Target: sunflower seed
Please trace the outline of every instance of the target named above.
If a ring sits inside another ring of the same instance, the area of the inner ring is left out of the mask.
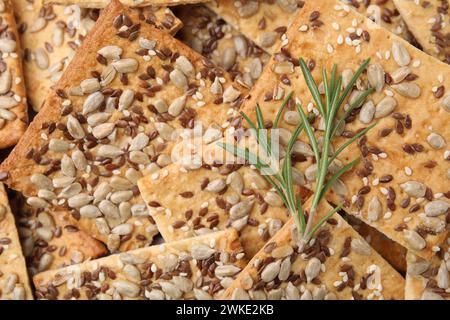
[[[106,122],[112,116],[108,113],[104,112],[99,112],[89,115],[87,118],[87,122],[89,126],[94,127]]]
[[[120,218],[119,213],[119,211],[116,205],[115,205],[111,202],[107,200],[103,200],[99,203],[98,207],[103,214],[104,214],[106,218],[111,219],[118,219]]]
[[[12,79],[10,70],[7,70],[0,74],[0,95],[3,95],[9,92],[11,88]]]
[[[380,92],[383,88],[385,83],[384,72],[383,67],[379,64],[375,63],[368,66],[367,71],[368,80],[371,86],[371,87],[375,88],[377,92]]]
[[[399,83],[405,79],[410,73],[411,75],[411,70],[410,68],[405,66],[406,67],[401,67],[394,71],[391,75],[391,77],[394,83]]]
[[[407,50],[403,45],[403,44],[397,41],[393,41],[392,46],[392,54],[395,62],[400,66],[407,66],[410,62],[411,59],[409,54]]]
[[[314,154],[310,145],[302,141],[296,141],[293,146],[292,151],[294,154],[301,155],[308,157],[313,156]]]
[[[298,124],[300,121],[300,115],[295,111],[286,111],[283,117],[284,121],[289,124],[294,125],[298,125]]]
[[[68,203],[69,207],[74,208],[80,208],[90,203],[93,199],[93,197],[85,193],[81,193],[79,194],[74,196],[68,199]]]
[[[358,254],[368,256],[371,254],[371,248],[366,242],[361,239],[357,238],[353,238],[351,242],[351,249]]]
[[[426,204],[424,208],[426,215],[430,217],[435,217],[444,214],[449,210],[450,206],[450,204],[444,201],[440,200],[435,200]]]
[[[104,102],[105,98],[101,92],[94,92],[87,97],[83,104],[83,114],[87,114],[97,110],[100,106]]]
[[[165,298],[165,294],[161,290],[153,289],[153,290],[145,292],[145,296],[150,300],[164,300]],[[199,289],[195,289],[193,290],[197,290]],[[201,291],[203,290],[198,290]]]
[[[41,48],[38,48],[35,52],[35,62],[39,69],[46,70],[49,66],[49,58],[45,50]]]
[[[412,230],[403,230],[403,234],[406,241],[410,248],[414,250],[421,250],[425,248],[426,246],[426,242],[416,231]]]
[[[222,94],[223,90],[222,91],[222,86],[220,82],[219,77],[215,77],[215,79],[213,83],[212,83],[210,88],[210,92],[215,95],[218,95]]]
[[[238,267],[233,265],[220,265],[222,266],[217,266],[215,270],[215,275],[218,277],[229,277],[233,276],[239,272],[240,272],[241,268]]]
[[[187,87],[188,82],[186,77],[180,70],[176,69],[175,69],[170,72],[169,77],[171,81],[175,86],[179,88],[183,88]]]
[[[353,70],[349,69],[344,69],[342,73],[342,84],[344,88],[348,86],[353,76]]]
[[[146,205],[142,204],[136,204],[131,207],[132,216],[135,217],[144,217],[149,215],[149,213],[147,209]]]
[[[64,187],[58,195],[58,198],[63,198],[67,199],[80,193],[82,189],[81,185],[79,183],[75,183]]]
[[[421,300],[444,300],[444,298],[440,295],[434,292],[427,290],[426,290],[422,293]]]
[[[436,278],[438,287],[442,289],[446,289],[450,287],[450,275],[447,269],[445,261],[442,261],[439,268],[438,273]]]
[[[54,256],[48,253],[44,253],[41,257],[39,261],[38,267],[38,271],[41,272],[49,269],[54,260]]]
[[[382,208],[381,203],[378,198],[377,196],[373,196],[368,206],[368,213],[367,217],[369,222],[373,222],[378,220],[382,212]]]
[[[37,195],[38,197],[48,201],[52,201],[52,200],[56,199],[56,196],[54,192],[48,190],[42,189],[40,190],[39,190]]]
[[[127,179],[117,176],[113,176],[110,181],[109,184],[114,190],[121,191],[128,190],[132,188],[133,186],[133,184]]]
[[[415,262],[408,262],[407,267],[407,271],[408,275],[413,276],[417,276],[425,272],[430,267],[431,263],[425,260],[419,259],[421,260],[419,260]]]
[[[259,8],[259,2],[257,1],[251,0],[243,4],[239,7],[237,9],[239,16],[243,18],[247,18],[252,16],[258,12]]]
[[[130,107],[134,100],[135,94],[133,90],[129,89],[125,89],[119,99],[119,105],[118,103],[119,109],[120,110],[124,110]]]
[[[441,104],[445,111],[450,112],[450,95],[448,95],[442,99]]]
[[[162,138],[167,141],[173,140],[172,139],[172,135],[174,131],[174,128],[167,124],[163,122],[157,122],[156,124],[155,122],[155,127],[159,134],[161,138]]]
[[[76,174],[76,169],[74,164],[71,158],[65,154],[64,154],[61,160],[61,172],[65,175],[70,177],[74,177]]]
[[[181,298],[182,294],[183,294],[181,290],[178,288],[172,283],[163,281],[158,283],[160,285],[163,292],[170,297],[174,299],[178,299]]]
[[[100,234],[107,235],[109,235],[110,231],[110,229],[106,220],[107,219],[101,218],[97,218],[95,221],[96,226]]]
[[[54,46],[59,47],[64,43],[64,29],[58,26],[55,26],[54,30],[53,28],[52,38],[52,42]]]
[[[86,169],[87,163],[86,159],[83,152],[79,150],[75,150],[71,155],[71,160],[72,158],[73,163],[77,170],[83,171]]]
[[[420,96],[421,90],[419,86],[417,84],[413,83],[406,82],[404,83],[395,84],[391,85],[392,88],[401,95],[410,98],[417,98]]]
[[[45,28],[47,24],[47,19],[46,21],[43,17],[39,17],[37,18],[36,18],[31,26],[30,25],[29,31],[32,33],[34,33],[39,31]]]
[[[16,285],[19,281],[17,274],[13,273],[12,273],[8,275],[8,277],[3,281],[5,281],[3,289],[3,291],[5,294],[9,294],[14,291],[13,290]]]
[[[261,279],[265,282],[269,282],[273,280],[278,276],[280,269],[281,264],[281,260],[277,260],[277,261],[270,263],[264,268],[261,274]]]
[[[364,103],[359,114],[359,119],[362,123],[366,124],[370,123],[373,119],[375,114],[376,109],[374,104],[372,100],[368,100],[368,101]]]
[[[233,172],[227,176],[227,178],[226,182],[231,188],[233,190],[238,194],[240,195],[242,193],[244,186],[244,182],[242,177],[240,173],[236,171]]]
[[[133,225],[131,224],[121,224],[112,229],[111,231],[113,234],[117,234],[121,236],[127,235],[131,233],[133,229]]]
[[[113,131],[115,127],[115,123],[105,123],[100,125],[99,125],[93,129],[92,133],[94,136],[96,138],[100,140],[110,135]]]
[[[436,217],[421,216],[420,218],[421,224],[423,227],[436,233],[440,233],[444,231],[446,227],[445,221],[442,220]]]
[[[315,278],[319,275],[321,268],[321,264],[320,260],[315,257],[314,257],[309,260],[305,269],[305,273],[307,278],[307,282],[309,283]]]
[[[119,60],[121,55],[122,55],[123,49],[117,46],[112,45],[108,46],[105,46],[96,52],[107,59],[115,60]]]
[[[119,213],[121,222],[125,222],[129,220],[127,219],[130,219],[132,215],[131,210],[131,204],[128,202],[123,202],[119,204]]]
[[[440,135],[436,133],[430,133],[427,138],[427,143],[428,141],[429,145],[435,149],[440,149],[444,147],[446,143],[443,137]]]
[[[180,56],[175,60],[175,64],[177,68],[181,71],[187,76],[192,76],[195,74],[195,70],[191,62],[184,56]]]
[[[230,212],[230,217],[232,220],[236,220],[243,217],[248,215],[250,212],[253,206],[253,202],[247,201],[249,200],[244,200],[231,207]]]
[[[130,264],[135,265],[142,264],[146,262],[146,258],[142,257],[141,257],[138,255],[130,253],[121,253],[119,257],[122,263],[123,262],[125,264]]]
[[[51,139],[48,146],[50,151],[57,152],[67,152],[70,148],[70,143],[66,142],[68,141],[57,139]]]
[[[280,270],[278,276],[279,280],[282,281],[286,281],[290,275],[291,265],[290,257],[286,257],[282,262],[280,266]]]
[[[38,173],[34,173],[30,178],[30,181],[35,185],[37,189],[40,189],[53,190],[53,187],[52,180],[46,176],[42,174]]]
[[[376,119],[384,117],[388,115],[394,110],[397,105],[397,102],[395,98],[388,96],[387,96],[381,100],[376,106],[375,113],[374,115]]]
[[[27,198],[27,204],[28,204],[32,207],[36,208],[41,209],[48,207],[48,203],[44,200],[40,198],[36,197],[31,197]]]
[[[96,206],[92,205],[84,205],[86,206],[82,206],[79,211],[81,216],[84,218],[96,218],[100,216],[101,216],[101,214],[99,210]]]
[[[248,66],[248,67],[250,70],[250,75],[253,80],[255,80],[259,79],[259,78],[262,73],[263,69],[263,65],[260,58],[255,58],[251,60]]]
[[[230,86],[226,88],[223,94],[223,102],[226,103],[234,102],[241,94],[241,92],[230,85]]]
[[[97,152],[98,156],[102,157],[111,158],[115,158],[124,154],[124,151],[123,151],[119,148],[115,146],[109,145],[101,145],[97,150]]]
[[[128,276],[127,277],[136,282],[140,282],[141,280],[141,274],[138,268],[132,265],[128,264],[123,268],[124,273]]]
[[[83,128],[77,119],[71,115],[69,115],[67,119],[67,128],[69,133],[73,138],[78,139],[83,139],[85,136],[85,132]]]
[[[117,72],[115,68],[111,65],[107,65],[103,70],[101,74],[101,78],[100,85],[104,87],[108,85],[115,79]]]
[[[138,296],[140,292],[140,287],[136,284],[132,282],[125,280],[117,280],[112,283],[112,285],[117,291],[121,295],[130,298],[134,298]]]
[[[100,84],[97,78],[91,78],[83,80],[80,84],[81,89],[83,93],[84,94],[89,94],[94,92],[100,90]]]
[[[210,192],[217,193],[221,192],[226,186],[226,183],[224,179],[217,179],[210,181],[206,187],[205,190]]]
[[[177,98],[173,100],[168,109],[168,113],[173,116],[175,117],[179,115],[182,111],[185,106],[186,100],[186,96],[183,95],[183,96]]]
[[[3,110],[0,106],[0,119],[4,120],[3,121],[7,120],[8,121],[14,121],[17,117],[17,116],[14,112],[4,109]]]
[[[110,201],[111,201],[116,204],[119,204],[126,201],[130,200],[133,196],[133,192],[129,190],[127,191],[117,191],[111,194]]]
[[[401,189],[407,194],[412,197],[419,198],[424,197],[425,195],[426,190],[426,186],[423,184],[419,182],[415,181],[408,181],[400,185]]]
[[[122,73],[129,73],[137,71],[139,65],[137,60],[132,58],[125,58],[127,59],[122,59],[112,62],[111,65],[115,68],[117,72]]]
[[[192,257],[197,260],[203,260],[207,259],[216,252],[215,251],[215,250],[206,245],[202,244],[195,244],[197,245],[193,245],[190,250],[191,252]]]
[[[125,177],[131,182],[135,185],[136,185],[138,180],[142,177],[142,174],[138,171],[133,168],[129,168],[125,173]]]
[[[6,96],[0,96],[0,108],[3,109],[9,109],[14,107],[18,105],[18,101],[12,97]]]
[[[232,294],[231,296],[231,300],[250,300],[250,298],[247,292],[243,289],[239,287],[238,287],[234,289]]]

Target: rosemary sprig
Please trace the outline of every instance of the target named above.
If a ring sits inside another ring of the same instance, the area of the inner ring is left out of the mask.
[[[342,203],[323,216],[317,224],[313,225],[319,204],[327,192],[342,175],[350,170],[358,163],[360,159],[355,159],[333,174],[329,175],[329,166],[347,147],[376,125],[375,123],[360,131],[354,136],[338,147],[336,151],[329,157],[330,150],[337,131],[344,124],[345,120],[355,108],[360,106],[374,89],[370,88],[364,91],[343,113],[339,120],[337,116],[340,109],[350,93],[357,80],[368,65],[370,58],[364,61],[350,80],[347,86],[342,91],[342,76],[337,77],[337,65],[333,66],[330,79],[325,69],[322,70],[322,78],[324,86],[324,98],[320,93],[318,86],[304,60],[300,58],[299,64],[305,81],[321,116],[325,124],[325,130],[323,136],[323,144],[319,146],[311,121],[315,119],[314,114],[307,115],[298,103],[296,108],[301,120],[294,130],[286,149],[286,153],[281,170],[270,175],[262,175],[281,197],[286,207],[294,219],[301,241],[299,245],[303,247],[320,227],[336,212],[341,209]],[[303,131],[307,134],[317,165],[317,171],[315,183],[315,189],[308,217],[303,207],[300,198],[295,192],[293,178],[292,149],[299,136]],[[272,143],[265,129],[263,114],[259,105],[256,105],[256,125],[244,112],[240,113],[255,134],[255,138],[266,156],[273,161],[277,161],[272,153],[271,148]],[[226,143],[218,144],[236,156],[244,159],[254,165],[260,172],[270,166],[258,156],[247,149],[243,149]],[[291,92],[286,96],[277,113],[272,130],[277,128],[283,111],[293,93]]]

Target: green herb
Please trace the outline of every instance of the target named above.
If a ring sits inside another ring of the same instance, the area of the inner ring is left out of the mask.
[[[351,91],[357,80],[369,64],[370,59],[365,60],[355,73],[346,87],[342,90],[342,76],[337,77],[337,65],[333,65],[330,80],[325,69],[322,70],[322,74],[324,86],[324,97],[322,97],[309,69],[302,57],[299,62],[303,76],[325,125],[322,147],[320,147],[315,135],[314,130],[310,122],[314,119],[313,115],[307,116],[300,105],[296,104],[296,109],[301,119],[300,123],[295,128],[286,149],[286,155],[280,172],[269,175],[262,175],[272,186],[282,199],[289,212],[294,218],[301,241],[300,245],[303,247],[320,227],[336,212],[341,209],[342,203],[322,217],[317,224],[313,225],[319,204],[326,193],[341,176],[350,170],[358,163],[359,158],[346,165],[337,172],[330,176],[328,170],[331,164],[345,149],[349,145],[359,138],[377,124],[375,123],[360,131],[342,145],[330,156],[330,148],[338,130],[344,123],[346,119],[355,108],[359,107],[374,90],[370,88],[361,93],[357,100],[348,106],[347,110],[338,118],[338,112]],[[299,136],[304,130],[311,145],[317,165],[317,171],[315,183],[315,188],[308,217],[307,218],[299,196],[295,194],[292,174],[293,168],[291,159],[292,149]],[[255,131],[257,141],[265,155],[274,159],[271,148],[271,142],[265,130],[264,119],[260,106],[256,104],[256,125],[244,112],[240,113],[251,129]],[[244,159],[254,165],[260,172],[269,167],[269,164],[247,149],[243,149],[226,143],[220,143],[221,147],[239,157]],[[272,129],[277,128],[284,108],[292,96],[292,91],[284,100],[277,113]]]

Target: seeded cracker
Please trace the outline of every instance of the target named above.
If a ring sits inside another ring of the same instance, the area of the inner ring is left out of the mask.
[[[425,260],[409,252],[407,255],[407,265],[408,267],[406,275],[405,295],[405,299],[410,300],[444,300],[442,299],[450,300],[450,295],[449,291],[450,285],[450,259],[449,238],[447,242],[441,247],[441,251],[430,261]]]
[[[42,5],[42,1],[15,0],[14,4],[22,46],[24,50],[24,69],[29,99],[35,111],[39,111],[50,90],[58,81],[84,39],[95,23],[99,14],[99,10],[93,9],[81,9],[78,5],[62,6]],[[180,21],[176,19],[169,9],[148,7],[142,12],[145,17],[159,28],[174,34],[181,26]]]
[[[230,24],[269,53],[274,53],[279,39],[283,42],[285,41],[284,35],[287,29],[293,21],[296,14],[308,1],[287,0],[267,1],[246,0],[240,1],[217,0],[207,4],[208,7]],[[409,41],[411,37],[403,21],[399,15],[395,10],[392,0],[385,1],[381,1],[381,4],[371,3],[368,5],[363,4],[361,0],[347,1],[345,3],[352,2],[351,6],[377,23],[381,24],[389,30],[403,37]],[[317,23],[314,19],[310,21],[313,25]]]
[[[364,59],[371,58],[371,63],[366,73],[351,94],[350,100],[354,101],[362,88],[375,87],[378,91],[370,95],[362,108],[357,109],[347,119],[340,138],[336,140],[335,150],[358,130],[377,120],[378,125],[356,143],[349,146],[334,164],[339,168],[358,157],[363,157],[361,163],[336,183],[328,197],[333,203],[345,203],[346,210],[381,231],[390,238],[425,258],[431,257],[445,238],[445,229],[448,222],[449,194],[449,151],[448,147],[450,108],[450,94],[435,95],[436,88],[447,83],[450,78],[450,69],[447,65],[416,49],[404,41],[338,2],[333,3],[321,0],[304,6],[287,35],[287,43],[267,67],[244,107],[244,112],[251,115],[257,102],[261,105],[267,120],[274,119],[282,100],[290,91],[294,91],[293,98],[300,102],[307,111],[318,113],[313,105],[299,68],[293,66],[299,56],[305,58],[316,79],[321,75],[321,69],[331,70],[334,63],[338,65],[338,73],[343,73],[344,83]],[[287,110],[283,116],[282,126],[297,124],[299,117],[295,111]],[[315,166],[305,162],[305,176],[314,176]],[[311,15],[317,18],[321,27],[312,27],[310,20]],[[319,136],[322,129],[318,118],[315,124]],[[353,41],[348,34],[355,32],[361,35]],[[287,105],[294,106],[294,100]],[[339,26],[337,31],[332,25]]]
[[[183,22],[183,27],[178,34],[181,40],[192,48],[229,72],[234,79],[240,83],[248,87],[252,87],[261,74],[264,66],[270,56],[210,10],[202,5],[197,5],[193,6],[183,6],[177,7],[175,13],[179,19]]]
[[[144,299],[153,300],[176,299],[188,299],[208,300],[220,297],[233,280],[238,272],[246,265],[246,260],[242,251],[236,231],[230,229],[225,231],[218,232],[198,237],[144,248],[111,256],[62,269],[41,273],[34,278],[38,298],[57,299],[80,299],[119,300]],[[101,290],[92,290],[93,286],[97,288],[99,283]]]
[[[27,261],[28,270],[31,275],[44,271],[63,267],[106,255],[108,251],[102,243],[89,236],[84,232],[79,230],[76,226],[68,224],[64,220],[62,215],[56,215],[56,219],[47,212],[30,207],[25,201],[24,197],[16,193],[10,201],[11,208],[16,218],[20,234],[20,239],[24,255]]]
[[[20,244],[19,237],[13,215],[9,206],[8,198],[2,183],[0,186],[0,300],[32,300],[33,297],[29,282],[25,261]]]
[[[124,5],[134,7],[145,7],[153,5],[166,6],[175,6],[183,4],[200,3],[210,1],[208,0],[119,0]],[[110,0],[43,0],[45,3],[66,5],[73,4],[79,5],[80,7],[91,8],[101,8],[105,7],[109,4]]]
[[[221,298],[225,300],[261,299],[278,300],[282,299],[295,300],[333,300],[368,299],[372,300],[385,299],[403,299],[404,279],[365,242],[339,215],[335,214],[321,227],[302,253],[299,253],[296,243],[292,238],[293,234],[297,235],[292,219],[256,254]],[[322,202],[318,212],[328,212],[331,208],[326,202]]]
[[[10,186],[28,196],[27,203],[34,207],[65,214],[66,221],[107,244],[109,251],[124,251],[150,244],[157,230],[139,193],[136,182],[144,174],[151,173],[170,163],[170,151],[175,128],[191,127],[198,118],[208,124],[214,120],[221,124],[227,124],[233,118],[242,100],[242,88],[232,83],[223,71],[213,67],[199,55],[167,34],[138,19],[138,11],[127,9],[115,1],[105,10],[61,79],[56,90],[47,97],[44,107],[32,123],[25,137],[2,166],[2,177],[7,179]],[[215,79],[214,94],[210,92]]]
[[[449,4],[447,0],[412,1],[410,0],[394,0],[395,4],[409,28],[423,48],[428,53],[436,57],[445,62],[450,64],[450,49],[448,37],[450,31],[449,18]]]
[[[17,142],[25,131],[28,121],[27,108],[21,61],[20,56],[20,45],[18,42],[18,35],[11,3],[9,0],[6,1],[2,0],[0,2],[0,93],[0,149],[6,148],[17,143]]]

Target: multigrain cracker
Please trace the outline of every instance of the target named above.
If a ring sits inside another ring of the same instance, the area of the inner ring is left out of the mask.
[[[449,9],[449,4],[447,0],[428,0],[424,1],[418,0],[393,0],[395,4],[411,32],[426,52],[445,62],[450,64],[450,43],[449,39],[450,29],[449,18],[450,20]]]
[[[8,203],[8,198],[3,185],[4,184],[0,184],[0,300],[32,300],[33,296],[29,282],[25,261],[20,244],[19,237],[14,218]]]
[[[182,22],[184,26],[177,35],[183,42],[188,44],[192,48],[229,72],[234,79],[245,86],[252,87],[261,74],[265,64],[269,59],[269,55],[240,33],[209,9],[202,5],[194,6],[180,6],[175,9],[175,13]]]
[[[138,184],[142,195],[148,206],[150,213],[155,221],[164,239],[168,242],[232,227],[239,231],[242,244],[247,256],[252,257],[264,244],[271,237],[277,232],[288,219],[288,212],[283,206],[281,198],[274,192],[259,173],[247,166],[242,167],[237,165],[224,165],[220,167],[208,166],[195,170],[188,171],[174,164],[164,169],[159,176],[148,176],[140,180]]]
[[[2,165],[2,179],[6,179],[12,188],[23,193],[32,207],[44,209],[52,213],[65,214],[66,221],[105,243],[110,251],[124,251],[150,244],[157,230],[139,193],[136,182],[143,174],[151,173],[171,163],[170,150],[178,128],[191,128],[199,118],[205,123],[216,122],[227,125],[235,116],[244,96],[245,89],[231,82],[229,77],[224,71],[213,66],[201,56],[166,33],[139,19],[139,11],[121,6],[120,2],[114,1],[103,13],[85,40],[55,89],[47,98],[43,109],[36,117],[21,142]],[[216,90],[211,90],[213,82]]]
[[[285,44],[266,68],[243,110],[248,114],[253,113],[255,105],[259,102],[267,121],[274,119],[283,99],[291,90],[294,94],[283,117],[282,126],[291,128],[298,123],[299,117],[293,109],[296,100],[309,112],[318,114],[297,64],[300,57],[305,59],[316,80],[322,81],[322,67],[329,71],[337,64],[339,74],[344,76],[344,84],[364,59],[372,58],[367,72],[359,79],[351,94],[353,100],[365,87],[375,87],[377,91],[369,95],[364,106],[358,108],[347,117],[345,126],[336,142],[335,149],[362,128],[374,122],[379,123],[356,143],[350,145],[338,158],[338,168],[352,160],[362,156],[362,161],[336,183],[328,197],[333,203],[343,203],[346,210],[379,230],[390,238],[425,258],[431,257],[445,238],[445,230],[449,220],[449,163],[450,155],[448,147],[450,108],[450,95],[444,91],[450,75],[450,69],[447,65],[424,53],[340,3],[321,0],[305,4],[287,34]],[[305,172],[314,176],[315,167],[308,162],[303,162]],[[320,116],[316,116],[315,126],[319,135],[322,130]],[[311,16],[321,23],[316,27],[311,21]]]
[[[261,47],[270,53],[274,53],[277,47],[277,43],[285,41],[284,34],[295,18],[296,13],[301,10],[307,1],[288,0],[266,1],[249,0],[239,1],[217,0],[207,4],[207,6],[223,19]],[[394,6],[392,0],[372,2],[359,0],[343,0],[348,8],[351,7],[392,32],[405,38],[406,40],[411,41],[412,37]],[[311,25],[321,24],[312,17]]]
[[[63,299],[134,300],[160,300],[187,299],[208,300],[220,297],[236,276],[247,263],[239,241],[238,234],[234,229],[227,230],[193,238],[139,249],[87,262],[62,269],[45,272],[34,277],[34,282],[37,289],[36,294],[38,298],[53,299]],[[100,285],[103,290],[92,290]]]
[[[77,227],[66,222],[63,215],[55,215],[56,219],[47,212],[30,207],[25,201],[24,197],[17,193],[15,193],[10,201],[12,211],[16,217],[23,253],[26,259],[29,272],[32,275],[51,269],[56,269],[106,255],[108,251],[102,243],[89,236]]]
[[[83,40],[94,25],[99,15],[99,9],[83,9],[76,5],[62,6],[43,5],[41,1],[15,0],[14,5],[22,46],[24,50],[24,70],[28,97],[35,112],[40,110],[46,97],[61,77]],[[173,34],[181,27],[181,23],[168,9],[147,7],[142,11],[141,16],[159,28]]]
[[[134,7],[160,6],[175,6],[185,4],[192,4],[206,2],[211,0],[119,0],[124,5]],[[107,6],[110,2],[110,0],[42,0],[46,3],[54,4],[67,5],[75,4],[85,8],[102,8]]]
[[[407,255],[407,267],[405,291],[405,299],[410,300],[450,300],[450,295],[449,291],[450,285],[450,238],[448,238],[446,243],[441,248],[437,255],[430,260],[425,260],[417,256],[410,252]]]
[[[0,149],[6,148],[16,144],[26,129],[28,122],[27,107],[24,81],[22,72],[21,51],[12,5],[10,0],[0,0],[0,97]]]
[[[258,300],[262,299],[277,300],[285,299],[290,300],[360,300],[403,299],[404,279],[349,226],[341,216],[334,214],[317,232],[302,252],[298,252],[297,240],[293,240],[297,232],[292,219],[256,254],[220,299],[227,300]],[[325,213],[332,209],[326,202],[322,202],[318,212]]]

